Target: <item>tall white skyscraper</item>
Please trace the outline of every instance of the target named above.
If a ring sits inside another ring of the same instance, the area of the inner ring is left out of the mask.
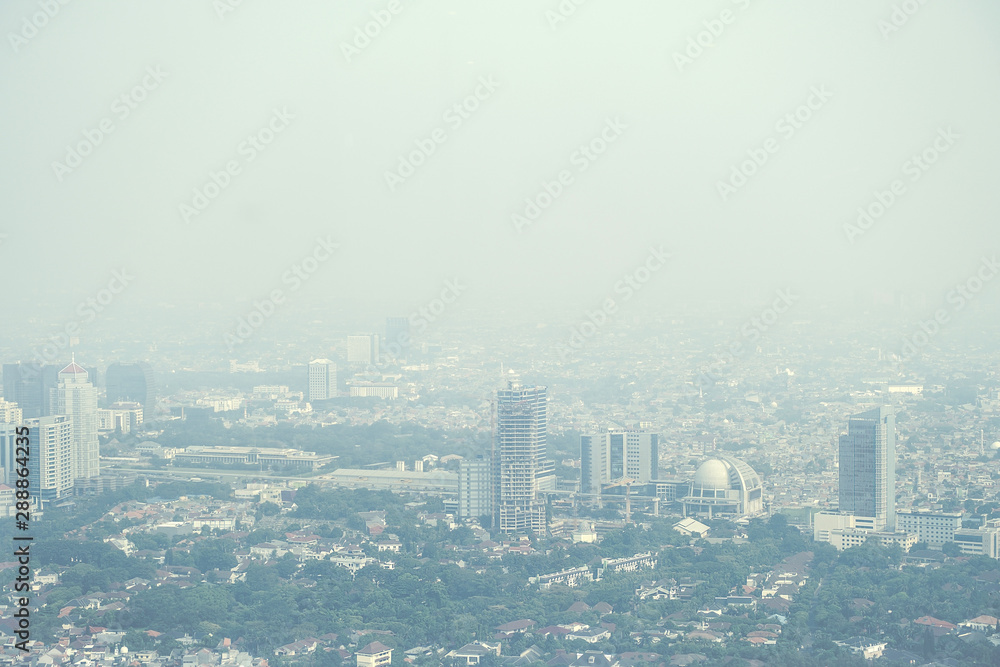
[[[503,532],[528,532],[543,533],[546,527],[546,508],[538,493],[540,478],[546,473],[547,423],[547,404],[546,387],[528,387],[512,386],[508,389],[498,391],[497,402],[495,454],[496,476],[496,508],[499,530]]]
[[[848,433],[839,437],[839,512],[853,514],[859,522],[867,518],[866,527],[879,531],[895,532],[895,438],[894,411],[891,406],[885,406],[849,417]]]
[[[72,425],[72,475],[73,479],[98,477],[100,473],[99,448],[97,421],[97,390],[89,380],[87,371],[73,362],[58,372],[58,383],[54,391],[55,397],[54,405],[56,414],[68,416]]]
[[[308,401],[325,400],[337,396],[337,368],[336,363],[324,358],[315,360],[309,363],[308,372]]]
[[[22,423],[29,428],[30,449],[29,470],[30,494],[32,498],[46,502],[58,500],[71,495],[74,483],[72,467],[73,429],[71,418],[65,415],[50,416],[26,420]]]

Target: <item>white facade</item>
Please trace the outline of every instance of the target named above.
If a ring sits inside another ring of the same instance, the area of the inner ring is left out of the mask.
[[[22,412],[16,403],[10,402],[0,398],[0,423],[18,423],[22,421]]]
[[[28,464],[31,496],[47,502],[69,496],[72,492],[74,479],[72,472],[73,427],[70,417],[64,414],[25,420],[24,425],[29,427],[30,457]]]
[[[378,383],[353,383],[349,388],[351,397],[372,397],[384,399],[394,399],[398,398],[398,386],[394,385]]]
[[[463,519],[485,516],[491,516],[493,512],[492,502],[493,498],[493,470],[489,459],[479,459],[463,460],[459,462],[458,484],[458,516]]]
[[[98,477],[100,473],[97,403],[97,390],[88,379],[87,371],[73,362],[58,373],[58,382],[55,392],[55,412],[70,417],[72,428],[72,473],[73,479]]]
[[[143,423],[144,410],[142,404],[136,403],[119,402],[114,404],[107,409],[98,409],[97,414],[98,432],[114,432],[129,433]]]
[[[328,359],[317,359],[309,363],[308,372],[308,401],[325,400],[335,397],[337,393],[337,369],[336,364]]]
[[[763,511],[762,484],[760,477],[750,466],[741,460],[726,456],[721,456],[704,461],[695,472],[688,494],[682,499],[685,516],[706,516],[711,519],[716,515],[727,515],[739,517],[755,516]]]
[[[605,485],[623,478],[631,479],[637,483],[647,483],[657,477],[658,463],[658,434],[635,430],[616,430],[605,433],[581,435],[581,493],[599,494]]]
[[[835,530],[853,529],[856,527],[855,522],[855,516],[848,514],[843,514],[836,512],[821,512],[813,515],[813,537],[815,541],[822,542],[830,542],[831,532]]]
[[[959,547],[963,555],[984,555],[996,559],[1000,559],[1000,528],[990,526],[978,529],[962,529],[955,531],[953,540]]]
[[[896,515],[897,525],[897,530],[916,534],[919,542],[926,542],[928,546],[939,547],[948,542],[953,541],[956,532],[962,528],[962,515],[958,513],[942,513],[915,511],[898,511]]]
[[[899,545],[905,551],[909,551],[917,541],[917,536],[912,533],[896,533],[851,529],[837,529],[830,531],[829,543],[840,551],[863,544],[869,540],[877,540],[883,546]]]

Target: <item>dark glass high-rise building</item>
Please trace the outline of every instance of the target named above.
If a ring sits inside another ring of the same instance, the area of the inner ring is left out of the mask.
[[[891,532],[895,531],[895,437],[894,410],[890,405],[851,416],[848,423],[848,433],[839,437],[839,508],[841,512],[853,514],[857,520],[870,519],[866,527],[879,531],[885,530]]]
[[[21,410],[23,419],[33,419],[49,415],[51,390],[57,388],[59,365],[42,365],[36,362],[3,364],[3,387],[5,400],[16,403]]]
[[[386,354],[396,358],[406,358],[406,352],[410,346],[410,326],[408,318],[402,317],[386,317],[384,346]]]
[[[106,400],[108,405],[120,402],[136,402],[142,404],[144,408],[144,420],[148,415],[155,406],[156,400],[156,386],[154,373],[149,364],[144,362],[128,363],[115,362],[108,367],[105,378]]]
[[[547,414],[546,387],[523,387],[511,385],[508,389],[497,391],[495,451],[494,458],[496,468],[495,503],[499,530],[503,532],[528,532],[543,533],[546,527],[545,506],[538,494],[540,478],[546,474]]]

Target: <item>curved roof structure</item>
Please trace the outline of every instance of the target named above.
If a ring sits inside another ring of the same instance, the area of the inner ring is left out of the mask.
[[[741,516],[759,513],[762,509],[762,484],[760,476],[744,461],[728,456],[717,456],[703,462],[695,472],[688,495],[683,498],[685,513],[689,512],[711,516],[715,513],[737,514]]]

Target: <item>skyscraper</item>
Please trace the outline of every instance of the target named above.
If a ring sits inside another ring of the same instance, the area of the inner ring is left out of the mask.
[[[499,530],[503,532],[544,532],[546,525],[545,506],[538,496],[539,475],[546,470],[545,462],[547,429],[546,418],[546,387],[522,387],[511,384],[508,389],[497,392],[495,449],[496,481],[495,496]]]
[[[152,368],[146,362],[128,363],[117,362],[110,365],[107,369],[105,377],[106,397],[106,404],[110,405],[120,402],[136,402],[142,404],[144,411],[144,419],[152,416],[151,411],[155,406],[156,400],[156,389],[155,378]]]
[[[72,494],[74,482],[72,470],[72,450],[73,430],[70,417],[63,414],[25,420],[24,425],[29,426],[30,450],[29,470],[30,496],[34,499],[48,502],[61,499]]]
[[[46,366],[35,362],[3,364],[3,387],[5,400],[17,403],[23,414],[23,418],[36,418],[50,414],[50,391],[55,388],[58,381],[58,366]]]
[[[635,430],[616,430],[604,433],[581,435],[581,493],[599,494],[603,485],[625,477],[640,483],[646,483],[656,478],[658,470],[658,434]]]
[[[309,363],[308,372],[308,401],[326,400],[335,397],[337,393],[337,365],[329,359],[324,358],[315,360]]]
[[[347,362],[351,364],[366,365],[379,363],[380,359],[380,353],[379,348],[380,342],[380,338],[378,334],[367,334],[363,335],[352,335],[348,336],[347,345]]]
[[[410,335],[410,327],[408,318],[402,317],[387,317],[385,327],[384,354],[388,356],[389,362],[405,358],[411,342]]]
[[[858,526],[872,530],[893,532],[895,528],[895,437],[894,412],[892,406],[884,406],[850,417],[848,424],[848,433],[839,437],[839,512],[854,514]]]
[[[87,371],[73,362],[58,372],[58,383],[54,393],[55,413],[70,417],[72,428],[71,468],[73,479],[98,477],[100,473],[99,446],[97,423],[97,390],[89,380]]]

